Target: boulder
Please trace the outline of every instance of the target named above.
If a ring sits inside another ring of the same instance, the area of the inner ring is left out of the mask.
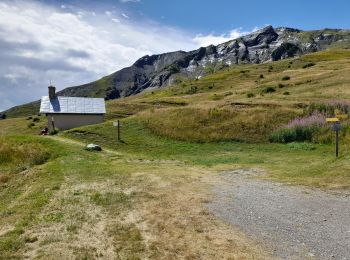
[[[101,146],[94,144],[88,144],[85,148],[86,150],[91,151],[102,151],[102,150]]]

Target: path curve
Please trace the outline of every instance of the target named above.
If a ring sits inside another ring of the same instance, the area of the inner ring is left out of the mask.
[[[271,249],[274,256],[286,259],[350,259],[350,195],[344,192],[335,194],[325,191],[286,185],[256,178],[263,171],[255,169],[240,169],[232,171],[224,172],[220,174],[221,181],[213,186],[214,198],[207,206],[213,214],[229,223],[239,227],[248,235],[261,242]]]

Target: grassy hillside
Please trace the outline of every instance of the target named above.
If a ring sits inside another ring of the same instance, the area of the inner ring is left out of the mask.
[[[347,100],[350,96],[350,49],[332,49],[325,51],[311,54],[298,58],[257,65],[242,65],[232,66],[211,74],[198,80],[190,80],[179,78],[174,86],[158,90],[145,92],[133,97],[110,101],[107,104],[107,119],[128,116],[134,114],[150,129],[156,134],[174,139],[180,140],[200,142],[232,140],[250,142],[263,142],[267,141],[271,132],[281,126],[287,124],[292,118],[304,117],[318,111],[312,111],[309,107],[319,107],[325,104],[338,103],[342,106],[348,106]],[[332,132],[326,130],[318,140],[328,140]],[[333,112],[338,106],[333,106]],[[343,112],[348,113],[347,108]]]

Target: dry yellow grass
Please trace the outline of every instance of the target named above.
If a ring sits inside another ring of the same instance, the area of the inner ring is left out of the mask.
[[[175,161],[152,161],[129,158],[117,157],[115,153],[107,152],[99,155],[99,164],[108,164],[108,169],[116,169],[108,175],[108,181],[91,172],[89,179],[83,178],[87,173],[80,175],[68,174],[63,183],[40,213],[35,223],[27,229],[23,235],[29,241],[23,250],[25,257],[40,259],[84,258],[89,259],[99,258],[104,259],[254,259],[270,259],[268,253],[255,242],[249,239],[240,231],[216,219],[205,209],[205,205],[210,199],[210,185],[218,180],[213,172],[197,167],[191,167]],[[74,160],[84,160],[82,154],[74,155]],[[120,176],[121,172],[127,171],[127,175]],[[116,194],[123,194],[117,201]]]

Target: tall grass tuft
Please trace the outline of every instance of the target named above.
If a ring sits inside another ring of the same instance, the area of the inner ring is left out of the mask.
[[[310,115],[314,113],[321,113],[325,115],[330,117],[335,115],[337,113],[335,112],[340,112],[344,114],[350,115],[350,102],[345,100],[332,100],[322,103],[313,103],[308,106],[306,110],[306,113]]]
[[[40,144],[31,142],[19,142],[11,140],[9,141],[4,138],[0,138],[0,172],[15,173],[27,169],[31,166],[41,164],[48,160],[49,156],[49,152]]]

